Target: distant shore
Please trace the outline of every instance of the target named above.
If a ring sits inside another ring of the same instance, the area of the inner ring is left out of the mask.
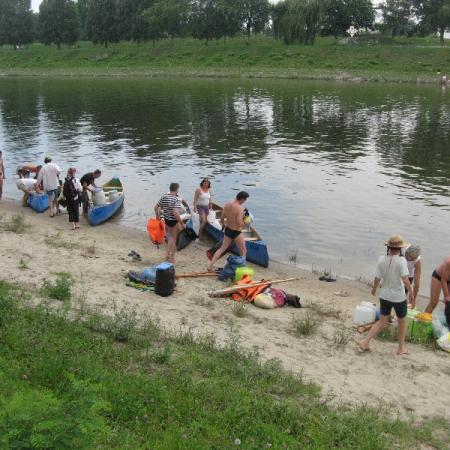
[[[0,76],[121,77],[181,77],[297,79],[367,82],[438,83],[441,74],[450,74],[450,62],[448,58],[448,48],[435,45],[426,40],[402,41],[395,45],[340,45],[334,39],[322,38],[313,46],[286,45],[269,37],[254,38],[250,45],[246,45],[242,38],[229,39],[225,44],[221,41],[215,41],[206,46],[202,42],[191,39],[177,39],[173,45],[167,41],[156,42],[155,48],[149,43],[139,45],[129,42],[113,44],[106,48],[83,41],[73,48],[58,48],[35,44],[23,49],[14,50],[7,47],[0,47]]]

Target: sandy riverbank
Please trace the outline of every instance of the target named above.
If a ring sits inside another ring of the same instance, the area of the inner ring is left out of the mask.
[[[255,268],[257,277],[269,279],[298,276],[300,280],[282,285],[288,292],[297,293],[305,305],[314,304],[315,308],[296,310],[288,307],[269,311],[249,306],[247,317],[237,318],[232,311],[233,301],[222,299],[212,299],[207,295],[211,291],[224,285],[213,279],[188,279],[180,281],[174,295],[168,298],[159,297],[152,293],[143,293],[125,286],[125,275],[130,268],[136,270],[163,261],[164,249],[153,246],[145,233],[111,224],[93,228],[87,225],[76,233],[70,230],[66,214],[52,219],[46,214],[39,215],[13,201],[3,200],[0,204],[0,217],[4,220],[14,214],[23,213],[31,226],[23,235],[0,231],[0,243],[2,250],[0,256],[1,278],[26,284],[31,288],[39,288],[44,278],[61,271],[71,272],[78,282],[76,289],[80,289],[81,275],[87,292],[87,302],[106,310],[111,309],[114,301],[119,305],[128,305],[158,316],[166,326],[191,328],[194,333],[214,333],[220,341],[227,337],[232,319],[239,328],[242,344],[249,347],[258,346],[263,358],[279,358],[286,369],[304,373],[304,378],[322,386],[324,394],[332,393],[338,401],[399,406],[400,412],[424,416],[439,415],[449,417],[450,392],[446,388],[450,371],[450,355],[418,345],[409,344],[410,356],[400,357],[395,356],[396,344],[376,341],[371,354],[360,354],[357,344],[361,337],[352,327],[351,314],[354,306],[363,300],[373,300],[368,287],[358,282],[339,280],[335,283],[320,283],[317,275],[294,267],[273,263],[269,269]],[[205,269],[205,245],[193,245],[179,253],[176,268],[178,273]],[[298,339],[288,332],[293,315],[302,316],[310,310],[316,315],[320,323],[316,335]],[[143,262],[132,262],[127,255],[132,248],[143,256]],[[346,345],[335,344],[337,329],[349,339]],[[73,244],[70,250],[67,245],[55,246],[55,243],[68,242]],[[344,290],[349,294],[346,298],[334,294]],[[19,267],[21,259],[27,263],[27,270]],[[95,245],[94,255],[87,249]]]

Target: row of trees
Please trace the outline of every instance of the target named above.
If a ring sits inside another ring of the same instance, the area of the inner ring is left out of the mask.
[[[88,40],[105,45],[122,40],[133,40],[137,42],[189,36],[203,40],[207,43],[214,39],[227,38],[243,31],[249,40],[252,33],[267,32],[287,43],[313,44],[317,35],[345,36],[350,28],[357,30],[374,30],[377,26],[384,34],[400,35],[429,34],[438,32],[442,43],[446,28],[450,26],[450,0],[386,0],[378,6],[378,17],[382,19],[376,23],[377,12],[370,0],[285,0],[272,4],[265,0],[43,0],[38,14],[32,14],[30,0],[0,0],[0,45],[9,44],[17,46],[39,40],[45,44],[72,45],[78,40]]]

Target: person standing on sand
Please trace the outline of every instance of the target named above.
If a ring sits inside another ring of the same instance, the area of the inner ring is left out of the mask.
[[[246,252],[245,241],[242,232],[244,225],[244,209],[243,205],[249,197],[248,193],[244,191],[239,192],[234,200],[225,204],[221,214],[221,221],[224,232],[224,238],[221,246],[214,254],[208,266],[208,271],[213,271],[214,264],[228,249],[234,242],[238,248],[240,256],[246,257]]]
[[[169,192],[163,195],[154,207],[157,220],[162,216],[166,225],[169,236],[168,240],[166,257],[168,261],[174,263],[175,261],[176,243],[177,237],[181,230],[185,228],[183,221],[180,216],[180,211],[182,208],[182,204],[178,194],[180,185],[177,183],[170,183]]]
[[[372,290],[372,295],[376,295],[377,289],[381,281],[380,296],[380,307],[381,317],[379,321],[375,323],[364,340],[360,344],[361,349],[365,351],[370,351],[370,342],[383,329],[388,325],[390,318],[392,309],[394,309],[398,320],[398,346],[397,355],[404,355],[408,353],[405,346],[407,306],[407,302],[405,298],[405,286],[408,292],[408,298],[411,303],[413,302],[413,292],[408,276],[409,274],[406,259],[401,256],[401,249],[407,246],[400,235],[393,235],[385,244],[387,247],[387,255],[379,258],[375,277]]]
[[[1,202],[3,191],[3,184],[5,179],[5,173],[3,155],[1,150],[0,153],[0,200]]]
[[[430,300],[425,310],[428,313],[432,313],[438,304],[441,292],[443,292],[444,297],[443,301],[445,305],[445,314],[448,326],[450,326],[450,255],[433,271],[431,278]]]
[[[95,181],[97,179],[101,176],[101,172],[98,168],[93,172],[87,173],[81,177],[80,182],[83,190],[81,196],[81,200],[83,207],[83,215],[87,215],[89,211],[90,201],[88,191],[93,192],[94,188],[97,188]]]
[[[37,185],[43,185],[43,189],[47,194],[49,198],[50,212],[50,217],[54,217],[55,213],[59,211],[58,192],[60,186],[59,181],[59,176],[62,170],[56,164],[52,163],[52,159],[49,157],[45,157],[44,164],[38,174],[37,181]]]
[[[67,175],[63,187],[63,194],[66,200],[66,205],[69,216],[69,222],[72,223],[72,229],[75,230],[80,229],[79,210],[80,205],[79,200],[79,186],[78,182],[75,177],[76,172],[76,168],[70,168],[67,173]]]
[[[406,260],[409,273],[408,277],[410,282],[413,286],[413,300],[410,305],[413,310],[416,305],[416,301],[418,293],[420,288],[421,274],[421,250],[420,246],[416,245],[411,245],[406,248],[404,255]]]
[[[203,179],[200,184],[200,187],[196,189],[195,193],[194,198],[193,210],[199,214],[200,221],[199,238],[200,239],[202,238],[203,230],[206,224],[209,212],[212,208],[211,191],[210,193],[211,183],[208,179]]]

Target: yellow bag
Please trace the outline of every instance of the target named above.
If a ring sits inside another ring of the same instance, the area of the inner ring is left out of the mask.
[[[263,294],[259,294],[255,297],[254,302],[255,306],[257,306],[264,309],[273,309],[277,307],[277,306],[273,299],[270,295],[262,293]]]

